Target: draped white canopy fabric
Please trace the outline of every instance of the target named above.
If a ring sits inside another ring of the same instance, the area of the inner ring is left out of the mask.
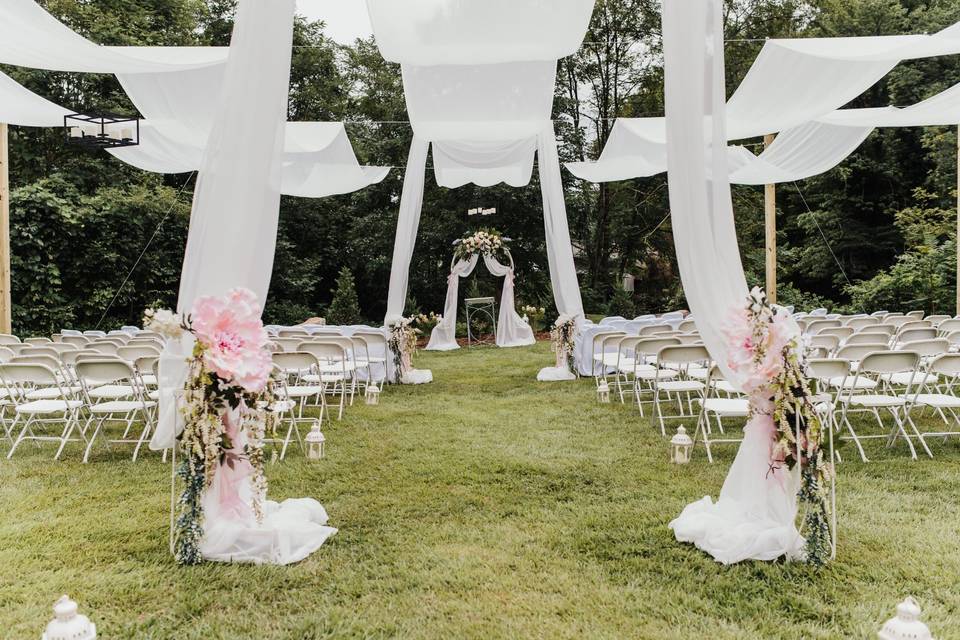
[[[738,387],[741,381],[727,365],[727,344],[721,329],[728,312],[745,303],[747,288],[734,231],[733,211],[728,180],[725,123],[722,0],[666,1],[663,10],[666,109],[669,152],[669,192],[677,257],[686,296],[710,355],[723,368],[726,379]],[[796,528],[796,474],[770,471],[771,434],[763,426],[771,420],[752,416],[744,430],[744,439],[715,504],[708,496],[687,506],[670,525],[678,540],[695,544],[721,562],[730,563],[747,559],[774,560],[783,556],[795,557],[804,544]]]
[[[540,161],[547,246],[555,301],[561,312],[582,319],[583,313],[570,239],[551,117],[557,60],[576,51],[586,33],[595,0],[491,0],[483,3],[445,0],[366,0],[374,30],[383,58],[401,64],[406,102],[414,135],[407,166],[394,249],[386,322],[390,324],[401,317],[406,299],[409,268],[421,212],[426,156],[433,142],[436,180],[440,186],[455,187],[473,183],[484,187],[501,182],[520,187],[530,182],[535,148]]]
[[[47,70],[101,73],[124,73],[173,71],[224,63],[227,55],[227,48],[191,47],[102,47],[84,38],[56,19],[33,0],[4,0],[0,5],[0,63]]]
[[[758,156],[741,146],[728,146],[728,163],[731,183],[755,185],[794,181],[804,179],[832,169],[854,151],[873,130],[872,126],[842,126],[820,121],[805,124],[783,131],[771,145]],[[593,182],[605,182],[656,175],[667,170],[666,143],[649,138],[652,131],[656,137],[656,128],[650,121],[656,119],[618,119],[598,162],[569,163],[565,165],[575,176]]]
[[[64,126],[64,116],[69,115],[70,111],[55,104],[32,92],[15,81],[4,73],[0,72],[0,122],[19,126],[42,127]]]
[[[389,61],[413,65],[472,65],[522,61],[552,61],[573,54],[578,48],[591,18],[595,0],[486,0],[479,2],[459,0],[367,0],[368,11],[381,54]]]
[[[360,167],[342,123],[336,122],[294,122],[286,124],[284,150],[281,169],[281,192],[285,195],[316,198],[352,192],[382,181],[390,171],[390,167]],[[206,137],[191,143],[170,138],[155,127],[152,121],[143,121],[141,125],[140,145],[108,150],[111,154],[126,163],[146,171],[161,173],[181,173],[199,169],[207,142]]]

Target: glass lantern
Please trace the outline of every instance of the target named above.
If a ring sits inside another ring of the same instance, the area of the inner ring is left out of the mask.
[[[376,384],[371,384],[366,387],[365,400],[367,405],[378,405],[380,396],[381,390]]]
[[[610,388],[608,382],[605,380],[601,380],[599,384],[597,389],[597,393],[598,401],[602,403],[610,403]]]
[[[307,458],[311,460],[319,460],[323,458],[325,454],[325,435],[320,431],[320,422],[315,422],[311,430],[307,435],[304,440],[306,447]]]
[[[682,425],[678,427],[677,432],[672,438],[670,442],[671,452],[671,463],[676,464],[686,464],[690,462],[692,450],[694,442],[687,433],[685,428]]]
[[[40,640],[97,640],[96,627],[86,616],[77,613],[78,609],[77,603],[64,594],[55,604],[53,608],[55,617],[48,624]]]
[[[908,597],[897,606],[897,615],[885,623],[883,627],[878,633],[879,640],[933,640],[930,630],[920,619],[921,613],[920,607],[912,597]]]

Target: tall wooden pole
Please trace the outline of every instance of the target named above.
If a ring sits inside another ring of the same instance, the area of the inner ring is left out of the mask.
[[[8,125],[0,122],[0,333],[11,333],[11,279],[10,260],[9,203],[10,195],[9,178]]]
[[[957,237],[955,241],[956,257],[957,264],[956,267],[957,282],[956,299],[956,313],[960,317],[960,126],[958,126],[957,137],[957,167],[958,171],[957,182],[957,205],[958,209],[957,216]]]
[[[776,232],[776,184],[766,184],[765,189],[765,250],[766,280],[765,287],[768,300],[772,303],[777,303],[777,255]],[[766,149],[774,140],[774,134],[767,134],[764,138],[764,145]]]

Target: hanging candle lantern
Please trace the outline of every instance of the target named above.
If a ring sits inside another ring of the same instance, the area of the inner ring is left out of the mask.
[[[323,458],[325,454],[325,437],[320,428],[320,422],[315,422],[311,430],[304,439],[307,449],[307,458],[311,460],[319,460]]]
[[[687,433],[685,428],[682,425],[678,427],[677,432],[672,438],[670,442],[671,453],[670,457],[671,463],[678,464],[686,464],[690,462],[692,450],[694,443]]]
[[[47,625],[46,630],[42,635],[41,640],[97,640],[96,627],[86,616],[77,613],[78,609],[77,603],[64,594],[55,604],[53,608],[55,617]]]
[[[933,640],[930,630],[920,619],[921,610],[917,602],[912,597],[908,597],[896,607],[897,615],[886,622],[878,633],[879,640]]]
[[[381,390],[376,384],[371,384],[366,387],[365,400],[367,405],[378,405],[380,396]]]
[[[598,401],[602,403],[610,403],[610,388],[608,382],[604,379],[599,382],[597,390]]]

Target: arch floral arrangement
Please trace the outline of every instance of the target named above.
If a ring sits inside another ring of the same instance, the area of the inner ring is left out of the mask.
[[[800,467],[800,483],[797,495],[799,503],[804,509],[802,529],[806,537],[805,560],[818,567],[827,563],[832,552],[828,487],[833,478],[833,463],[826,459],[823,451],[824,427],[814,407],[811,386],[806,374],[806,358],[799,328],[785,308],[771,306],[762,290],[755,286],[748,296],[747,304],[733,312],[724,330],[729,346],[727,365],[743,379],[743,391],[749,395],[751,417],[770,416],[773,424],[770,447],[770,471]]]
[[[574,318],[566,314],[560,314],[550,331],[552,348],[557,357],[557,367],[566,366],[567,358],[569,354],[573,353],[577,331],[577,325]]]
[[[255,294],[248,289],[236,288],[222,297],[204,297],[197,299],[190,313],[185,315],[162,309],[146,309],[143,326],[176,340],[188,333],[194,337],[181,407],[185,427],[178,437],[178,446],[183,456],[177,474],[186,485],[178,500],[174,536],[174,555],[179,564],[192,565],[202,562],[200,547],[203,536],[203,499],[218,474],[222,474],[217,495],[220,510],[251,509],[258,523],[263,521],[262,505],[268,488],[264,470],[263,441],[266,431],[276,429],[269,407],[280,400],[271,357],[270,340],[261,320],[261,308]],[[247,477],[253,489],[252,503],[247,508],[239,494],[239,486]]]
[[[480,229],[474,233],[466,235],[454,241],[455,248],[454,257],[458,260],[468,260],[474,255],[490,255],[496,257],[504,255],[511,239],[503,236],[500,232],[493,229]]]

